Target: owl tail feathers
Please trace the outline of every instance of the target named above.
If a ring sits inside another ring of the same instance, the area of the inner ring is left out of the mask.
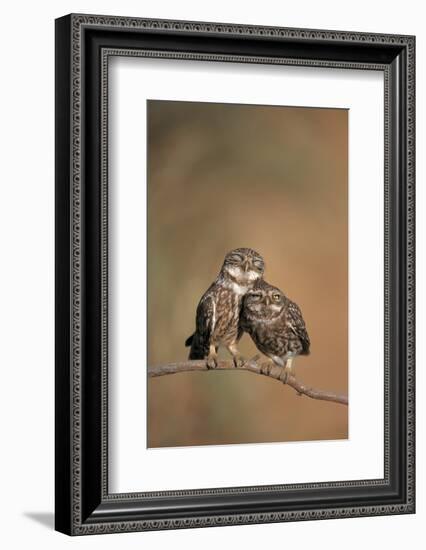
[[[185,343],[185,347],[190,347],[192,345],[194,338],[194,334],[191,335],[191,336],[186,339]]]
[[[189,360],[200,360],[206,358],[208,353],[208,349],[206,350],[197,334],[193,334],[186,340],[185,345],[187,347],[191,347],[189,355]]]
[[[189,360],[201,360],[206,358],[206,354],[202,348],[192,346],[189,355]]]

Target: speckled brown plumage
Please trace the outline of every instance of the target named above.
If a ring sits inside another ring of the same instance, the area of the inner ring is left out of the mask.
[[[225,346],[233,356],[235,364],[238,365],[242,361],[236,345],[242,334],[242,330],[239,325],[239,320],[243,297],[263,275],[264,269],[264,262],[262,257],[255,251],[249,248],[238,248],[228,253],[225,257],[222,267],[218,276],[202,297],[198,305],[196,315],[196,332],[186,340],[186,345],[191,347],[189,359],[207,359],[208,366],[214,368],[217,363],[217,353],[219,346]]]
[[[307,355],[310,351],[310,341],[301,312],[297,304],[293,302],[279,289],[261,280],[244,296],[240,320],[240,328],[250,335],[258,349],[276,364],[282,367],[286,366],[291,374],[292,360],[297,355]]]

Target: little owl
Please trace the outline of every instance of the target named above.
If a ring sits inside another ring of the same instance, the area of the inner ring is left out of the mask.
[[[301,312],[297,304],[288,299],[281,290],[261,280],[245,295],[240,320],[240,328],[250,334],[257,348],[275,364],[285,369],[285,381],[289,375],[294,375],[293,368],[294,357],[298,355],[308,355],[310,350],[310,341]]]
[[[191,347],[189,359],[207,359],[207,366],[214,369],[217,365],[217,354],[219,346],[225,346],[232,355],[235,366],[241,366],[243,360],[237,348],[237,344],[242,335],[242,330],[239,326],[239,321],[243,297],[263,275],[264,269],[264,260],[257,252],[249,248],[238,248],[226,254],[223,265],[216,279],[204,294],[199,302],[196,313],[196,332],[186,340],[185,345]]]

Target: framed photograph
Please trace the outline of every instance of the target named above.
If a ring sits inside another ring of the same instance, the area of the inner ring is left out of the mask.
[[[415,513],[414,389],[414,299],[415,37],[375,34],[72,14],[56,20],[56,530],[73,535]]]

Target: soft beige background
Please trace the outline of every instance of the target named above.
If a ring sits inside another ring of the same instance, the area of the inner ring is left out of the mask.
[[[266,263],[265,279],[278,286],[301,307],[311,339],[311,356],[297,359],[297,374],[302,381],[319,388],[347,393],[348,270],[347,227],[348,114],[346,110],[149,101],[148,109],[148,361],[150,365],[186,359],[188,351],[183,342],[194,330],[195,309],[202,294],[217,275],[226,252],[240,245],[255,248],[264,256]],[[347,438],[348,433],[348,409],[343,406],[302,397],[273,380],[246,372],[181,373],[148,381],[148,443],[149,447]],[[252,355],[257,352],[246,334],[239,345],[245,355]]]

